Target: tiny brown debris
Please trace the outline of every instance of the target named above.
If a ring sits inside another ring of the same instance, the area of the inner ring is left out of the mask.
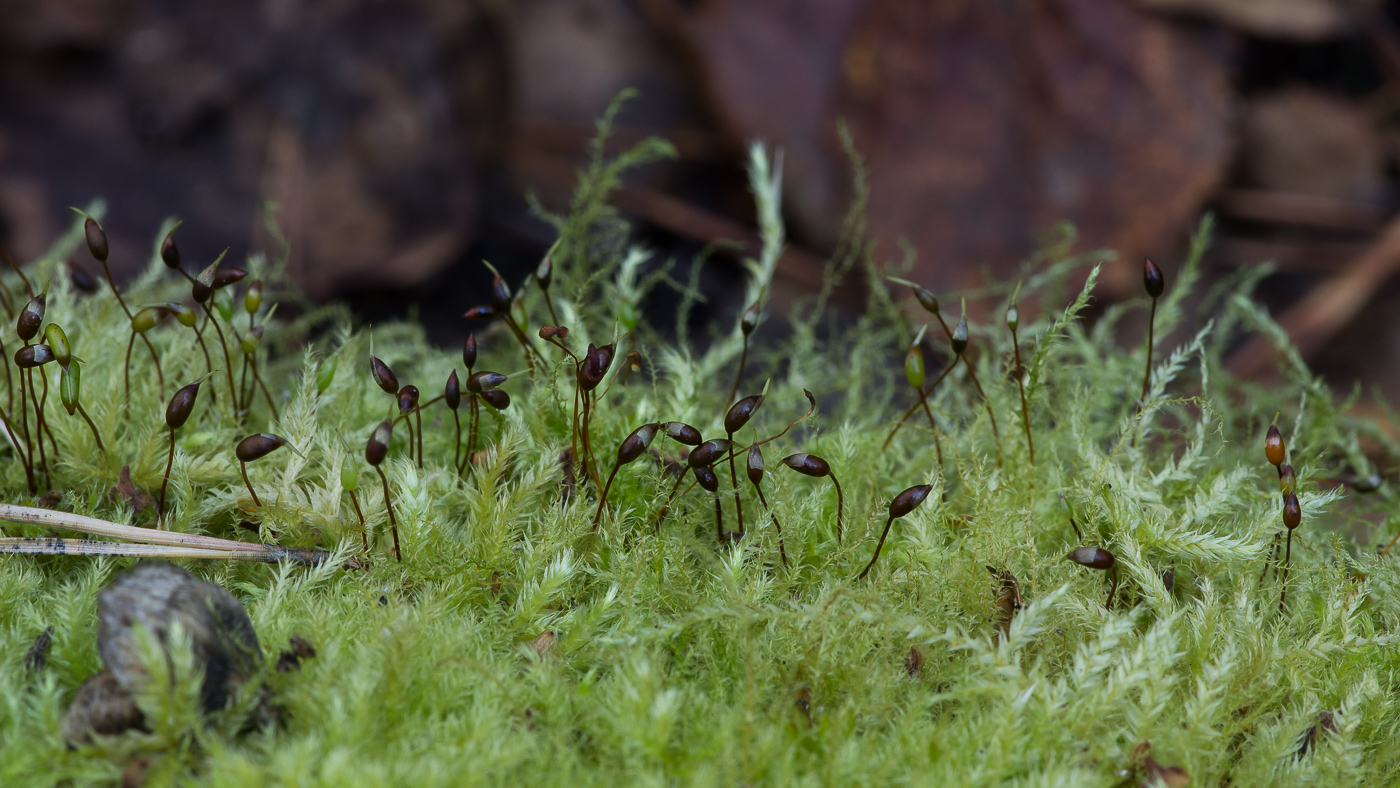
[[[139,515],[149,509],[154,511],[156,504],[154,497],[148,493],[136,487],[131,479],[129,466],[122,466],[118,483],[109,489],[108,495],[111,500],[118,503],[125,502],[132,510],[134,514]]]
[[[1319,713],[1316,723],[1305,730],[1299,738],[1299,746],[1296,752],[1296,758],[1301,759],[1314,749],[1319,739],[1324,735],[1338,733],[1334,713],[1329,711]]]
[[[29,672],[36,673],[43,670],[46,665],[48,652],[52,642],[52,636],[55,630],[54,626],[47,626],[36,638],[24,659],[24,665]]]
[[[921,650],[917,647],[911,647],[903,662],[909,675],[914,678],[919,678],[921,676],[925,658]]]
[[[298,635],[292,635],[289,640],[289,648],[281,652],[276,667],[276,672],[283,673],[301,669],[301,660],[313,658],[317,655],[313,645],[306,639]]]
[[[142,788],[146,783],[148,771],[154,762],[151,758],[139,757],[132,761],[122,773],[121,788]]]
[[[810,688],[803,686],[798,689],[795,700],[795,706],[803,715],[808,725],[811,725],[813,721],[811,710],[811,704],[812,694]]]
[[[532,641],[531,645],[538,656],[543,657],[550,650],[557,640],[557,636],[553,631],[545,630]]]
[[[1142,788],[1183,788],[1190,784],[1190,778],[1185,769],[1179,766],[1163,766],[1148,754],[1144,761],[1144,767],[1145,777],[1141,784]]]
[[[503,576],[501,572],[497,571],[492,571],[491,580],[489,588],[493,597],[500,597],[503,592]]]
[[[58,509],[64,497],[64,493],[57,490],[51,490],[42,496],[36,501],[36,505],[40,508],[56,510]]]
[[[561,487],[561,502],[567,504],[575,494],[577,483],[574,467],[574,455],[572,447],[563,449],[559,456],[559,462],[561,466],[563,475]]]
[[[1011,623],[1016,613],[1024,607],[1024,602],[1017,578],[1008,571],[986,566],[987,571],[999,581],[996,596],[996,611],[994,621],[994,626],[998,637],[1008,637]]]

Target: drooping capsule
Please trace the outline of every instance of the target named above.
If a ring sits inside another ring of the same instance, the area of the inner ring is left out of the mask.
[[[215,270],[212,282],[212,287],[217,290],[225,288],[238,282],[245,278],[249,273],[245,270],[240,268],[228,266],[221,266]]]
[[[163,306],[149,306],[140,310],[133,315],[130,322],[131,328],[135,333],[143,334],[155,327],[169,315],[168,309]]]
[[[759,486],[764,478],[765,468],[764,460],[760,446],[756,443],[751,445],[748,451],[746,469],[747,477],[753,486]]]
[[[618,451],[618,464],[628,464],[640,457],[651,444],[657,434],[660,425],[656,423],[649,423],[638,426],[620,445]]]
[[[956,355],[961,356],[966,349],[968,344],[968,328],[966,314],[964,313],[960,318],[952,333],[951,345]]]
[[[507,380],[508,376],[497,372],[489,371],[482,371],[470,375],[466,382],[466,388],[469,393],[479,394],[485,391],[497,388]]]
[[[463,319],[474,320],[482,320],[491,319],[497,317],[498,313],[496,309],[490,305],[480,305],[467,310],[463,315]]]
[[[451,410],[457,411],[461,402],[461,390],[459,380],[454,369],[449,375],[446,382],[444,392],[444,401]]]
[[[1290,531],[1295,529],[1300,525],[1302,513],[1300,503],[1295,493],[1289,492],[1285,498],[1283,510],[1283,521],[1285,525]]]
[[[197,317],[194,311],[183,304],[176,302],[167,302],[164,306],[169,312],[182,325],[189,328],[194,327],[197,321]]]
[[[1159,267],[1148,258],[1144,258],[1143,282],[1145,290],[1152,299],[1158,298],[1164,292],[1164,277]]]
[[[51,349],[46,344],[37,344],[23,347],[16,351],[14,358],[16,365],[22,369],[33,369],[54,361],[55,357]]]
[[[698,446],[704,441],[698,429],[688,424],[677,421],[670,421],[663,424],[663,430],[667,437],[689,446]]]
[[[699,485],[707,491],[712,493],[717,492],[719,485],[719,481],[717,476],[711,467],[707,466],[693,466],[692,470]]]
[[[1102,548],[1087,546],[1082,546],[1066,555],[1066,559],[1085,567],[1098,570],[1107,570],[1113,567],[1116,561],[1112,553]]]
[[[286,440],[280,436],[268,433],[257,433],[246,437],[237,444],[235,451],[236,458],[243,462],[251,462],[266,456],[272,452],[286,444]]]
[[[379,387],[388,394],[396,396],[399,389],[398,379],[389,366],[375,356],[370,356],[371,373],[374,380]]]
[[[760,394],[744,397],[732,405],[726,413],[723,421],[725,432],[731,435],[739,432],[745,427],[764,400],[764,396]]]
[[[250,284],[244,298],[244,310],[250,315],[255,315],[260,307],[263,296],[263,281],[259,279]]]
[[[1270,425],[1266,435],[1265,451],[1268,462],[1278,468],[1283,464],[1286,454],[1286,449],[1280,431],[1276,425]]]
[[[468,336],[464,342],[462,353],[463,361],[469,372],[474,367],[477,360],[478,352],[478,347],[474,332],[468,334]]]
[[[51,322],[45,329],[45,342],[49,347],[60,366],[67,367],[71,359],[71,350],[66,334],[60,325]]]
[[[109,251],[108,241],[103,228],[93,219],[89,216],[84,223],[85,239],[90,252],[94,258],[103,263],[107,262]]]
[[[412,412],[418,403],[420,395],[419,389],[415,386],[411,384],[406,384],[397,392],[397,401],[401,413]]]
[[[783,458],[782,462],[790,468],[805,475],[813,477],[821,477],[830,476],[831,470],[829,463],[818,456],[807,453],[797,453]]]
[[[498,411],[507,409],[510,405],[510,396],[506,391],[498,389],[489,389],[481,392],[479,396],[489,405]]]
[[[599,349],[593,343],[589,343],[585,352],[583,360],[579,366],[576,375],[577,383],[580,389],[585,392],[591,391],[597,387],[603,379],[605,372],[603,364],[603,357]]]
[[[687,460],[690,467],[696,467],[709,466],[721,458],[732,446],[732,441],[725,439],[715,439],[704,442],[691,452]]]
[[[240,338],[240,346],[244,353],[250,355],[255,353],[259,346],[264,333],[264,325],[258,325],[247,334]]]
[[[165,420],[170,430],[178,429],[185,424],[192,412],[202,380],[182,387],[176,392],[169,403],[165,412]]]
[[[370,465],[377,467],[385,458],[392,439],[392,431],[393,427],[392,420],[386,420],[377,425],[366,444],[365,459]]]
[[[922,504],[929,494],[932,488],[930,485],[916,485],[901,492],[893,498],[889,507],[889,516],[896,519],[904,517]]]
[[[19,314],[16,325],[16,331],[22,341],[30,341],[37,335],[42,325],[46,308],[46,293],[41,293],[28,301]]]
[[[61,370],[60,387],[60,394],[63,405],[70,416],[75,414],[80,401],[81,385],[81,366],[79,362],[74,361]]]
[[[173,227],[162,242],[159,253],[163,263],[169,270],[179,270],[181,266],[181,257],[174,238],[175,229]]]

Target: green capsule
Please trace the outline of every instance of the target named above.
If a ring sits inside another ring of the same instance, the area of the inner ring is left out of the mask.
[[[193,310],[178,302],[169,302],[164,305],[182,326],[193,328],[197,320],[197,315]]]
[[[64,331],[58,324],[50,323],[45,330],[45,338],[57,362],[64,368],[70,364],[71,354],[70,346]]]
[[[316,381],[318,394],[323,394],[329,388],[333,381],[338,365],[338,355],[332,356],[323,361],[318,370]]]
[[[216,309],[226,322],[232,320],[234,309],[232,298],[226,289],[221,289],[216,291],[214,297],[214,301]]]
[[[258,348],[264,332],[264,325],[259,325],[246,335],[241,338],[240,342],[243,352],[250,355],[256,352]]]
[[[528,324],[524,303],[522,298],[516,298],[510,305],[510,317],[517,325],[523,327]]]
[[[618,304],[618,319],[624,331],[630,333],[634,331],[639,321],[639,316],[636,307],[629,301],[624,300]]]
[[[245,295],[244,302],[244,307],[246,312],[251,315],[256,314],[262,301],[263,293],[263,288],[261,280],[255,280],[249,287]]]
[[[918,344],[912,344],[906,354],[905,365],[906,377],[911,386],[921,391],[925,381],[925,364],[921,349]]]
[[[1008,326],[1012,332],[1017,330],[1019,326],[1019,312],[1017,307],[1014,304],[1008,308],[1006,316]]]
[[[169,310],[163,306],[153,306],[142,309],[131,318],[131,329],[138,334],[143,334],[156,326],[169,314]]]
[[[359,474],[358,470],[353,464],[348,456],[346,460],[342,465],[340,472],[340,479],[343,488],[348,491],[353,491],[357,489]]]
[[[75,414],[79,403],[81,371],[80,363],[73,362],[61,369],[60,392],[62,403],[70,416]]]

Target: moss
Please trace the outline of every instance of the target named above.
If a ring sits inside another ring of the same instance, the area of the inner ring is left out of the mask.
[[[931,397],[945,459],[940,468],[926,420],[911,420],[882,452],[892,421],[914,401],[899,366],[918,326],[882,292],[849,329],[830,328],[822,303],[802,305],[780,347],[751,350],[745,394],[772,378],[754,430],[771,435],[806,410],[805,387],[820,401],[816,415],[767,449],[766,495],[783,527],[787,566],[752,488],[743,489],[748,532],[737,550],[716,546],[712,498],[697,490],[679,500],[659,535],[651,526],[672,482],[648,459],[622,468],[599,533],[590,532],[597,492],[587,484],[561,504],[559,452],[569,445],[574,368],[536,339],[550,366],[508,381],[512,406],[483,416],[484,452],[465,479],[455,474],[452,414],[439,403],[424,413],[424,468],[412,463],[401,425],[386,462],[406,560],[389,559],[384,500],[361,449],[392,403],[368,376],[369,336],[336,307],[309,311],[294,321],[268,320],[260,360],[281,419],[256,400],[246,424],[233,417],[216,374],[177,439],[168,528],[236,537],[236,522],[253,515],[266,541],[357,552],[360,524],[341,486],[341,464],[356,463],[373,545],[369,571],[187,561],[192,570],[230,590],[247,606],[271,665],[292,634],[308,638],[318,653],[297,671],[266,676],[287,713],[284,727],[241,733],[249,702],[206,719],[188,709],[198,695],[173,691],[141,700],[163,720],[154,730],[70,752],[59,739],[59,716],[81,682],[100,667],[93,636],[95,592],[130,560],[0,556],[0,784],[114,785],[134,756],[152,757],[147,785],[782,784],[1120,784],[1145,778],[1144,741],[1157,762],[1185,767],[1197,785],[1383,785],[1397,780],[1397,570],[1373,545],[1392,531],[1393,489],[1362,497],[1325,480],[1373,471],[1363,446],[1390,458],[1397,448],[1376,422],[1353,414],[1284,347],[1282,383],[1264,388],[1230,380],[1221,353],[1244,330],[1283,336],[1249,295],[1253,274],[1205,296],[1193,290],[1207,228],[1156,310],[1159,338],[1213,313],[1179,348],[1160,346],[1146,409],[1137,412],[1144,349],[1115,343],[1118,320],[1147,300],[1110,308],[1090,326],[1081,319],[1097,277],[1063,298],[1067,280],[1093,263],[1053,248],[1025,273],[1019,320],[1037,462],[1025,454],[1009,334],[1001,324],[973,325],[971,356],[1001,428],[998,442],[982,402],[960,368]],[[705,347],[666,341],[643,321],[629,334],[618,326],[665,277],[639,275],[646,253],[627,251],[624,225],[603,203],[612,162],[599,156],[562,231],[553,296],[572,347],[612,340],[642,353],[646,370],[615,386],[594,413],[592,441],[605,475],[620,441],[644,421],[684,420],[717,437],[743,339],[737,324]],[[121,394],[127,320],[107,290],[86,298],[69,290],[62,262],[81,242],[77,226],[28,275],[50,285],[48,320],[62,323],[85,370],[83,400],[110,451],[99,453],[85,424],[49,403],[58,452],[52,482],[76,511],[127,523],[131,512],[106,496],[127,464],[138,487],[160,488],[167,438],[150,358],[134,355],[130,407]],[[1277,477],[1263,459],[1263,432],[1279,415],[1304,506],[1282,611],[1277,574],[1260,575],[1281,521]],[[459,358],[429,346],[414,324],[376,325],[373,352],[432,398]],[[775,168],[757,147],[752,174],[767,246],[751,267],[750,299],[764,300],[782,242]],[[165,396],[207,371],[191,332],[164,325],[149,334],[166,374]],[[1104,609],[1109,579],[1063,559],[1077,545],[1061,495],[1090,543],[1115,553],[1124,590],[1112,611]],[[254,512],[231,449],[246,433],[277,432],[302,453],[279,451],[248,467],[265,507]],[[835,541],[835,501],[828,484],[789,472],[776,459],[800,450],[826,458],[845,488],[845,540]],[[934,486],[925,504],[895,524],[878,565],[859,583],[893,495],[921,482]],[[187,286],[161,268],[153,247],[150,271],[126,291],[133,305],[181,299]],[[855,219],[830,278],[881,280]],[[524,372],[519,345],[500,327],[483,331],[481,369]],[[31,502],[14,452],[0,459],[4,500]],[[26,673],[24,654],[46,625],[56,627],[46,668]],[[270,301],[297,299],[277,265],[256,259]],[[1001,632],[1005,579],[1016,577],[1026,605]],[[1299,759],[1300,736],[1330,711],[1336,726]],[[548,313],[537,287],[523,289],[532,328]],[[728,473],[720,473],[726,520],[734,527]],[[337,370],[323,393],[315,383],[331,357]],[[661,437],[653,447],[673,455],[680,446]],[[654,142],[630,164],[665,152]],[[7,536],[41,532],[7,524]]]

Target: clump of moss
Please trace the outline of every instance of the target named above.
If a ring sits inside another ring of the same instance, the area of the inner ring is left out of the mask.
[[[1140,395],[1146,347],[1115,342],[1119,320],[1148,301],[1113,306],[1090,326],[1081,319],[1098,277],[1092,260],[1053,249],[1026,271],[1018,303],[1054,304],[1073,275],[1089,272],[1064,309],[1017,310],[1024,379],[1006,328],[969,323],[961,363],[928,398],[929,424],[912,420],[882,449],[899,414],[918,403],[901,366],[918,327],[887,286],[853,215],[820,297],[799,306],[779,347],[753,347],[743,314],[702,350],[684,335],[669,341],[639,316],[647,290],[672,279],[666,269],[651,275],[604,197],[624,167],[668,152],[653,141],[615,161],[598,152],[551,254],[549,293],[529,283],[509,294],[504,317],[479,329],[477,369],[503,372],[510,406],[480,412],[479,453],[465,459],[452,409],[432,401],[459,365],[411,324],[376,325],[372,353],[423,395],[412,400],[413,442],[400,419],[382,458],[383,487],[363,458],[366,441],[401,411],[370,374],[370,338],[338,307],[310,309],[292,322],[268,318],[255,355],[266,399],[207,361],[194,332],[163,325],[145,332],[167,378],[163,395],[149,358],[133,355],[129,405],[122,391],[130,322],[109,291],[85,296],[70,288],[63,263],[82,241],[78,225],[26,273],[48,287],[47,319],[62,324],[83,367],[82,400],[96,429],[48,404],[50,485],[75,512],[138,524],[125,497],[109,497],[125,466],[140,490],[159,490],[175,436],[162,528],[235,537],[246,520],[264,542],[368,554],[369,569],[188,561],[189,569],[231,591],[246,605],[270,664],[293,635],[315,646],[299,671],[266,673],[286,722],[245,733],[249,702],[204,717],[186,669],[140,700],[152,729],[69,751],[58,733],[64,705],[99,664],[94,641],[94,595],[129,559],[0,556],[0,784],[111,785],[139,757],[149,784],[553,784],[663,782],[778,784],[1005,783],[1119,785],[1190,774],[1194,784],[1269,785],[1385,784],[1397,780],[1399,573],[1374,544],[1395,529],[1393,484],[1363,496],[1332,480],[1366,477],[1398,448],[1376,421],[1354,415],[1302,364],[1249,293],[1259,274],[1251,272],[1203,297],[1194,289],[1208,225],[1154,309],[1157,338],[1213,314],[1180,348],[1162,348]],[[720,440],[740,357],[747,354],[747,381],[771,378],[762,407],[732,442],[739,452],[801,417],[815,397],[816,412],[761,451],[820,456],[844,490],[844,537],[830,488],[770,463],[762,493],[719,473],[716,492],[686,491],[684,445],[662,436],[612,480],[604,517],[597,489],[623,440],[641,425],[681,422]],[[751,175],[765,241],[744,302],[762,314],[780,249],[779,175],[761,146],[753,149]],[[1285,504],[1264,452],[1265,428],[1276,421],[1286,438],[1301,513],[1282,607],[1281,574],[1267,565]],[[1273,337],[1284,360],[1282,383],[1265,388],[1230,380],[1221,353],[1244,330]],[[612,344],[617,381],[590,390],[586,430],[575,415],[583,366],[535,338],[549,314],[575,353]],[[181,302],[189,285],[164,269],[156,243],[148,272],[123,292],[131,304]],[[870,283],[869,309],[846,329],[828,329],[825,297],[858,275]],[[163,420],[170,392],[209,373],[208,392],[177,431]],[[248,463],[248,494],[233,447],[259,431],[297,447]],[[927,500],[894,521],[878,563],[862,578],[900,490],[927,483]],[[257,257],[247,265],[269,301],[298,299],[276,264]],[[0,457],[0,495],[29,504],[26,472],[12,449]],[[713,512],[732,507],[735,486],[748,514],[742,539],[716,543]],[[1117,583],[1063,558],[1081,546],[1112,552]],[[25,666],[34,638],[54,627],[43,667]],[[403,561],[392,560],[386,490],[392,498]],[[992,425],[1022,421],[1022,390],[1030,441]],[[236,337],[199,336],[239,357]],[[6,536],[41,535],[34,527],[5,525]],[[681,285],[681,325],[696,293]],[[660,529],[657,514],[681,486]]]

